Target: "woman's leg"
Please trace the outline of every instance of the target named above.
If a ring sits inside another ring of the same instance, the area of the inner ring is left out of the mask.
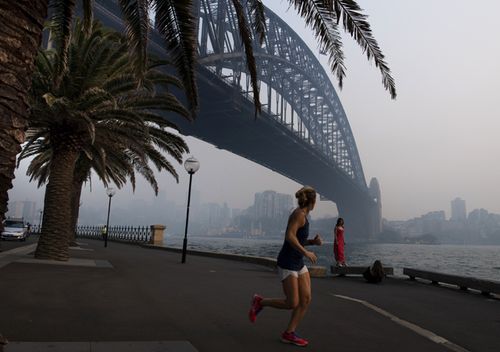
[[[264,298],[260,303],[262,307],[267,307],[265,306],[281,309],[293,309],[298,306],[299,302],[299,287],[298,278],[292,275],[288,275],[282,282],[283,290],[286,298],[282,299],[272,298]]]
[[[286,332],[294,332],[300,322],[304,316],[311,301],[311,290],[310,275],[308,271],[298,277],[298,288],[299,302],[297,306],[293,310],[291,318],[287,327]]]

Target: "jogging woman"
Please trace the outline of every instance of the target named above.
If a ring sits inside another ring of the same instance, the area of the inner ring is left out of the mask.
[[[281,341],[299,346],[307,346],[308,341],[296,335],[295,331],[306,312],[311,299],[311,287],[309,271],[304,264],[303,256],[307,258],[314,264],[318,258],[314,253],[305,249],[305,245],[322,245],[321,236],[317,235],[312,239],[308,239],[309,233],[309,224],[307,216],[314,208],[316,200],[316,193],[314,189],[306,186],[295,193],[299,205],[289,216],[284,243],[278,256],[277,263],[279,276],[282,283],[285,298],[264,298],[256,293],[253,298],[249,314],[250,321],[255,322],[257,314],[265,307],[269,307],[292,310],[291,317],[285,331],[281,334]]]

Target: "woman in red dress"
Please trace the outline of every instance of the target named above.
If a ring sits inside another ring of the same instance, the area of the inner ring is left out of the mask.
[[[343,218],[339,217],[336,225],[334,231],[334,255],[336,262],[336,266],[346,266],[344,251],[344,222]]]

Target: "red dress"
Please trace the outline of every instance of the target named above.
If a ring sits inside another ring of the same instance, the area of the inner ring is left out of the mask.
[[[335,228],[334,248],[334,252],[335,260],[339,263],[345,263],[344,248],[344,228],[339,226]]]

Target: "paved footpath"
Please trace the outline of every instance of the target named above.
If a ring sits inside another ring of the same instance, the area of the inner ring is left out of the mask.
[[[247,316],[251,296],[255,292],[268,296],[282,296],[281,287],[274,270],[259,265],[220,259],[188,255],[186,264],[180,264],[181,254],[112,242],[105,249],[101,241],[81,240],[81,248],[71,250],[72,265],[50,265],[36,261],[28,253],[34,249],[23,245],[13,254],[5,248],[0,254],[0,261],[10,261],[0,268],[0,332],[11,341],[4,352],[29,351],[133,351],[137,352],[252,351],[291,351],[299,348],[283,344],[278,339],[289,318],[289,312],[265,308],[254,325],[249,322]],[[309,351],[463,351],[499,352],[500,343],[500,300],[448,288],[441,288],[401,279],[388,279],[378,286],[366,283],[360,278],[329,278],[313,279],[313,298],[310,309],[297,332],[310,340]]]

